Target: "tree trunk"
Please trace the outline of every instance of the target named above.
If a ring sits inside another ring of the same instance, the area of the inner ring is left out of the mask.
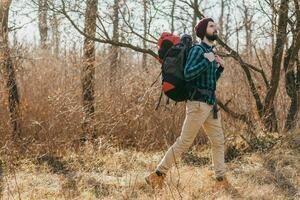
[[[299,102],[300,94],[300,62],[298,59],[297,61],[297,65],[296,74],[293,69],[293,68],[295,61],[295,57],[293,60],[291,57],[291,51],[293,50],[293,46],[291,46],[287,52],[287,57],[286,55],[284,64],[285,70],[285,81],[286,91],[291,100],[291,102],[286,121],[284,129],[286,131],[290,131],[294,129],[296,125],[297,121],[297,116],[299,111],[300,101]]]
[[[248,9],[246,10],[245,11],[245,19],[244,24],[246,36],[246,50],[247,56],[250,60],[252,56],[252,32],[251,27],[252,23],[250,19],[248,18],[251,16],[248,16],[248,11],[249,13]]]
[[[286,121],[284,129],[286,130],[284,131],[290,131],[294,129],[297,123],[297,116],[299,112],[299,106],[300,102],[299,99],[300,93],[298,92],[297,92],[292,96],[290,96],[291,100],[291,102],[290,107],[288,112]]]
[[[148,0],[143,0],[143,5],[144,17],[143,21],[144,19],[144,33],[143,48],[146,49],[147,47],[146,41],[147,37],[147,18],[148,4]],[[142,64],[142,68],[143,66],[146,70],[147,68],[147,54],[145,53],[143,53]]]
[[[94,121],[94,113],[95,109],[94,104],[94,92],[95,60],[95,41],[87,38],[85,38],[84,43],[83,71],[82,72],[82,82],[83,94],[82,92],[83,100],[83,107],[85,115],[83,121],[82,128],[83,132],[82,136],[82,140],[85,141],[89,139],[93,139],[96,137],[96,133]],[[96,31],[97,8],[98,4],[98,0],[86,0],[86,6],[87,4],[85,15],[85,25],[84,32],[91,37],[95,37]]]
[[[266,130],[271,131],[277,131],[277,122],[275,117],[274,119],[274,101],[275,97],[278,87],[280,76],[280,71],[282,60],[283,53],[284,49],[284,45],[286,40],[287,34],[286,34],[288,15],[288,1],[286,0],[281,0],[279,12],[278,33],[277,35],[275,48],[272,60],[272,72],[270,84],[270,87],[267,92],[264,103],[263,116],[263,120]]]
[[[239,51],[240,43],[239,42],[240,40],[239,35],[240,37],[239,33],[239,29],[237,23],[236,25],[236,51],[239,55]]]
[[[276,21],[277,16],[275,12],[275,9],[274,0],[270,0],[270,3],[272,7],[272,11],[271,22],[272,23],[271,28],[272,26],[271,31],[271,37],[272,45],[271,43],[272,47],[271,45],[272,49],[272,54],[274,53],[275,45],[276,29]]]
[[[60,36],[59,27],[59,22],[57,18],[57,14],[55,13],[53,13],[52,20],[51,19],[52,31],[52,42],[53,46],[54,50],[53,48],[54,55],[58,57],[59,55]]]
[[[172,0],[172,4],[171,15],[171,33],[174,33],[175,30],[174,19],[175,12],[176,0]]]
[[[246,38],[246,50],[245,52],[247,56],[249,62],[250,58],[251,60],[252,54],[252,32],[251,28],[252,24],[252,18],[253,16],[251,15],[249,7],[247,6],[245,1],[243,0],[243,9],[244,17],[243,22],[245,30]]]
[[[111,59],[110,80],[111,86],[113,86],[117,76],[117,71],[119,63],[119,47],[114,45],[112,45],[111,52]],[[113,13],[113,35],[112,40],[116,42],[120,41],[119,40],[119,0],[114,0]]]
[[[193,9],[193,14],[192,29],[192,35],[193,43],[196,43],[197,38],[196,33],[194,29],[197,24],[197,21],[198,17],[196,13],[196,11],[197,10]],[[195,5],[193,6],[198,6],[198,0],[194,0],[193,4]]]
[[[221,0],[221,13],[219,19],[219,34],[221,37],[222,39],[224,35],[224,13],[225,4],[224,6],[224,0]]]
[[[300,8],[299,4],[297,0],[294,0],[294,2],[296,13],[296,27],[294,32],[293,33],[293,39],[291,45],[287,51],[284,60],[285,79],[286,83],[285,85],[286,87],[286,91],[291,100],[289,111],[287,115],[287,119],[285,125],[285,131],[290,131],[294,129],[297,123],[297,117],[299,112],[300,106],[300,62],[299,58],[300,44]]]
[[[8,1],[0,1],[0,28],[1,26],[0,33],[0,60],[1,70],[3,69],[4,76],[8,93],[8,106],[10,117],[10,121],[12,128],[12,138],[14,142],[21,137],[21,129],[20,110],[19,106],[20,102],[17,84],[16,80],[14,67],[10,55],[10,51],[8,41],[8,23],[9,9],[11,2],[10,0]]]
[[[229,39],[229,38],[231,34],[230,31],[230,26],[229,22],[231,21],[230,16],[231,18],[230,6],[227,5],[230,4],[230,0],[229,3],[227,2],[229,4],[224,5],[228,8],[228,12],[226,16],[226,22],[224,26],[223,25],[223,30],[224,40],[227,44]]]
[[[40,38],[40,44],[42,49],[46,49],[47,47],[48,28],[47,21],[47,15],[48,7],[47,0],[39,0],[38,3],[38,18]]]

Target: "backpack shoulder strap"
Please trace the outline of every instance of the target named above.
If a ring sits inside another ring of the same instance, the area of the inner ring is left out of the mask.
[[[199,47],[206,53],[208,53],[204,47],[200,44],[196,44],[192,46],[187,49],[188,50],[186,54],[186,56],[187,58],[189,54],[193,48],[197,46],[198,47]]]

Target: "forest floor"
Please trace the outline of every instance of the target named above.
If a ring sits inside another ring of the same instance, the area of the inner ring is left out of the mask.
[[[1,164],[1,187],[2,199],[110,199],[216,199],[300,199],[300,133],[288,136],[277,142],[277,144],[267,151],[258,151],[245,154],[227,162],[228,178],[235,189],[235,193],[222,190],[213,192],[214,181],[212,168],[210,162],[210,152],[208,146],[198,149],[191,149],[170,171],[167,176],[166,185],[163,190],[154,190],[145,183],[144,177],[153,170],[165,152],[150,152],[146,153],[129,150],[120,150],[107,146],[92,147],[87,146],[78,153],[70,151],[58,156],[42,155],[35,159],[20,159],[10,168],[4,160]]]

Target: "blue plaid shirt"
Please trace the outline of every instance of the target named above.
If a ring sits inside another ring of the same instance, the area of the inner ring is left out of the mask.
[[[218,64],[215,60],[211,62],[206,58],[204,57],[204,53],[207,53],[212,52],[213,47],[210,46],[205,43],[201,43],[196,45],[190,49],[184,71],[184,76],[189,85],[201,89],[206,89],[210,90],[214,93],[216,89],[216,83],[224,69],[223,67]],[[214,104],[215,100],[215,96],[211,96],[205,96],[204,98],[206,102],[210,104]]]

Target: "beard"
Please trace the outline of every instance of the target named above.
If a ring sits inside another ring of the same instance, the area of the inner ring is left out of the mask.
[[[217,32],[215,32],[211,35],[210,35],[206,33],[205,35],[207,39],[211,41],[216,41],[214,40],[218,39],[218,35]]]

